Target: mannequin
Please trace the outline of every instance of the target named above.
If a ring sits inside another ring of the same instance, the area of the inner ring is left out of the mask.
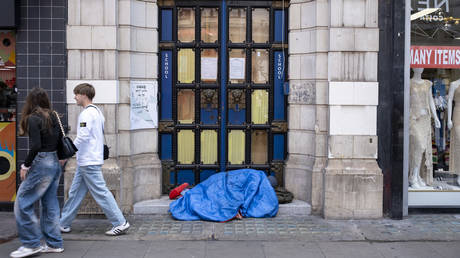
[[[458,92],[457,90],[460,84],[460,79],[455,81],[451,82],[448,95],[448,127],[451,131],[450,142],[450,155],[449,170],[458,173],[460,172],[460,105],[460,89]],[[453,100],[456,104],[457,107],[453,108]],[[459,181],[460,176],[458,177]]]
[[[432,82],[422,79],[421,76],[424,68],[413,68],[414,75],[410,81],[410,152],[409,175],[409,184],[412,189],[430,189],[432,188],[426,185],[431,185],[433,181],[433,176],[431,132],[431,117],[434,119],[436,128],[440,128],[441,124],[437,116],[434,101],[432,95]],[[421,176],[421,171],[426,172]]]

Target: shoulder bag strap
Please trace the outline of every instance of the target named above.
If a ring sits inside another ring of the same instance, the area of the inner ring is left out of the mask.
[[[53,111],[56,116],[61,130],[63,137],[64,137],[66,136],[61,122],[59,115],[56,111]]]
[[[89,104],[88,107],[92,107],[96,109],[99,113],[103,113],[99,110],[99,108],[92,104]],[[107,141],[106,140],[104,129],[104,123],[102,123],[103,134],[104,138],[104,143],[105,145]]]

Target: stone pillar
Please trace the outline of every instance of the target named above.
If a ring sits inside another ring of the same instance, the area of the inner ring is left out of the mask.
[[[323,185],[323,170],[325,165],[326,155],[327,123],[327,79],[328,23],[328,17],[329,13],[327,0],[307,1],[307,0],[291,1],[289,9],[289,77],[290,88],[288,114],[289,112],[288,151],[289,155],[285,169],[285,185],[288,190],[294,193],[295,198],[311,203],[313,213],[321,213]]]
[[[157,146],[158,129],[130,130],[130,80],[142,80],[157,81],[158,56],[158,39],[157,8],[156,1],[110,0],[97,1],[89,0],[68,0],[68,6],[67,46],[68,64],[67,97],[69,120],[71,127],[70,135],[75,136],[78,115],[82,109],[75,105],[73,98],[73,89],[79,82],[88,82],[95,86],[96,92],[94,103],[102,108],[106,119],[105,132],[107,142],[110,147],[110,159],[106,161],[103,167],[103,174],[109,188],[114,194],[117,201],[124,212],[131,212],[134,202],[159,197],[161,192],[161,172]],[[67,195],[75,169],[75,162],[73,159],[66,168],[65,181],[65,191]],[[81,213],[98,213],[102,212],[87,197],[88,204],[83,204]]]
[[[119,0],[119,55],[118,78],[120,83],[119,126],[118,136],[120,143],[119,161],[125,171],[123,179],[130,182],[123,191],[126,197],[132,201],[126,203],[125,210],[131,209],[134,203],[145,200],[159,198],[161,194],[161,165],[158,155],[158,129],[150,129],[130,130],[130,81],[158,81],[158,8],[155,1]]]
[[[382,216],[383,196],[383,178],[382,173],[376,162],[377,154],[377,138],[376,134],[378,94],[377,69],[379,44],[378,13],[378,0],[330,0],[330,8],[329,51],[328,56],[329,106],[329,131],[327,148],[328,158],[324,176],[324,201],[323,214],[325,218],[377,218]]]

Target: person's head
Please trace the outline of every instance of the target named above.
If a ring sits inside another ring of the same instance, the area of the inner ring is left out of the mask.
[[[51,126],[51,117],[50,119],[51,106],[48,95],[47,95],[46,91],[41,88],[33,88],[29,93],[26,98],[26,102],[22,110],[20,123],[19,134],[22,135],[27,134],[28,125],[27,122],[30,115],[34,114],[39,115],[45,119],[45,125],[48,130]]]
[[[79,106],[85,106],[91,103],[95,95],[95,90],[93,86],[91,84],[87,83],[83,83],[76,86],[73,91],[75,95],[75,97],[74,98]]]

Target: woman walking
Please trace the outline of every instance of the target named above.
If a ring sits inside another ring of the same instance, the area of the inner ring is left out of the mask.
[[[57,154],[57,148],[62,135],[60,131],[56,113],[54,113],[50,106],[50,102],[46,91],[40,88],[34,88],[27,96],[19,126],[19,135],[29,135],[29,145],[30,149],[25,161],[21,166],[20,175],[22,182],[17,192],[17,196],[14,207],[14,211],[16,220],[19,238],[23,245],[9,255],[12,257],[24,257],[32,255],[39,252],[63,252],[63,242],[59,227],[59,221],[60,211],[57,196],[57,191],[61,170]],[[39,200],[41,204],[40,217],[40,226],[34,211],[34,203]],[[41,247],[41,239],[45,239],[45,244]]]

